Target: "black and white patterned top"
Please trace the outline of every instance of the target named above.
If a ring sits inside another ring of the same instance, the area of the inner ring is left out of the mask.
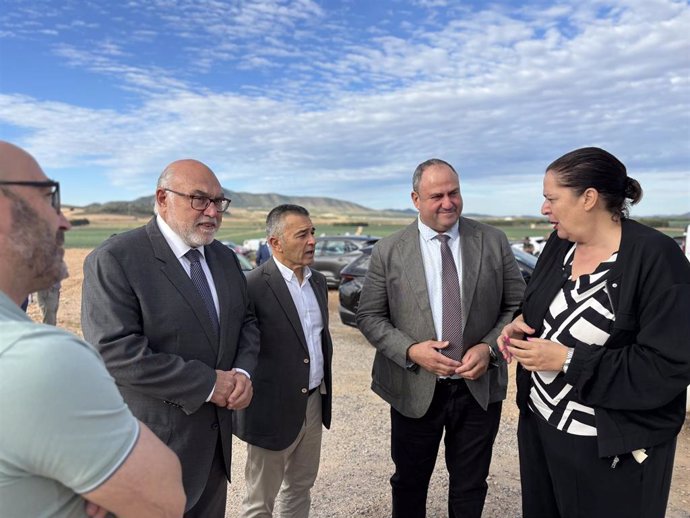
[[[575,243],[564,257],[564,270],[568,275],[568,279],[553,300],[545,317],[543,330],[541,337],[573,348],[577,341],[592,345],[603,345],[609,337],[613,322],[615,318],[606,285],[606,278],[617,257],[617,252],[599,265],[593,273],[581,276],[575,280],[571,279],[572,263],[576,246]],[[539,416],[558,429],[574,435],[589,436],[597,436],[594,415],[594,409],[581,403],[576,389],[565,381],[563,371],[534,371],[532,375],[532,386],[530,392],[529,408]]]

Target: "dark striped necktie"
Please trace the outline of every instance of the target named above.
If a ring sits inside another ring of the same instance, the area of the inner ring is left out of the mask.
[[[442,340],[450,342],[447,348],[439,351],[451,359],[460,360],[463,354],[462,317],[461,297],[458,273],[452,253],[448,243],[450,236],[443,234],[439,234],[435,237],[440,241],[442,264]]]
[[[212,295],[211,290],[201,264],[201,253],[196,249],[191,249],[184,255],[190,263],[190,277],[199,294],[204,302],[215,331],[218,335],[219,329],[219,321]]]

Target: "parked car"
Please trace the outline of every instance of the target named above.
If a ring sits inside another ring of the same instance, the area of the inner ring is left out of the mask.
[[[246,256],[250,252],[249,248],[246,247],[229,240],[224,240],[220,242],[230,248],[238,255]]]
[[[339,313],[341,321],[345,324],[356,327],[355,315],[359,304],[359,300],[365,276],[368,270],[373,246],[369,246],[360,250],[359,257],[356,258],[340,272],[339,299]]]
[[[517,264],[520,271],[526,283],[530,280],[533,271],[536,265],[537,261],[537,257],[533,255],[517,249],[513,247],[512,251],[516,259]]]
[[[540,254],[548,239],[548,236],[527,236],[526,238],[517,242],[511,242],[512,246],[517,247],[521,250],[536,256]],[[525,250],[528,245],[532,250]]]
[[[338,287],[340,283],[340,274],[342,269],[358,257],[362,248],[373,244],[380,238],[369,236],[325,236],[323,237],[318,237],[315,248],[314,261],[311,267],[323,274],[326,278],[329,287]]]
[[[265,238],[251,238],[253,239],[248,239],[244,240],[243,245],[249,252],[254,252],[258,251],[259,246],[262,240],[265,240]]]
[[[360,250],[359,256],[342,270],[340,276],[341,280],[339,288],[339,313],[341,321],[347,325],[356,326],[355,315],[359,304],[359,300],[365,276],[368,270],[373,246],[369,246]],[[537,261],[537,257],[526,253],[513,247],[511,247],[519,269],[526,283],[529,281]]]
[[[240,264],[242,271],[246,273],[246,272],[251,270],[255,267],[249,260],[246,256],[241,253],[237,253],[234,247],[234,243],[230,241],[221,241],[221,243],[234,251],[237,258]]]
[[[245,273],[253,269],[254,267],[253,263],[245,256],[241,254],[236,254],[242,270]]]

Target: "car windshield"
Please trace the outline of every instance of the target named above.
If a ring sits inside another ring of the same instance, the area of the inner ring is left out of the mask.
[[[252,270],[254,266],[251,263],[246,257],[240,254],[235,254],[240,264],[243,271],[247,271]]]
[[[348,269],[350,273],[354,274],[358,274],[365,275],[369,267],[370,262],[372,254],[368,253],[364,254],[354,261]]]
[[[533,268],[536,266],[537,261],[537,257],[513,247],[513,252],[516,258],[522,262]]]

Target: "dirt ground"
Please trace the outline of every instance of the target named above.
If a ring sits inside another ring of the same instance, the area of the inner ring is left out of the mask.
[[[393,470],[388,451],[389,423],[389,407],[369,390],[372,349],[356,329],[342,325],[337,314],[337,290],[330,293],[330,326],[334,341],[334,414],[332,428],[324,433],[320,474],[313,491],[312,518],[384,517],[390,515],[390,492],[388,480]],[[514,383],[510,383],[508,400],[504,403],[501,428],[496,442],[489,481],[490,487],[484,517],[518,517],[520,513],[520,494],[517,449],[515,437],[517,411],[514,402]],[[58,320],[59,326],[80,334],[80,317],[82,265],[88,250],[70,249],[65,254],[71,276],[63,282]],[[687,423],[679,435],[667,518],[690,518],[690,431]],[[244,493],[243,470],[245,455],[244,445],[235,439],[233,455],[233,480],[228,492],[227,518],[238,517],[241,500]],[[428,511],[429,517],[446,515],[447,479],[441,453],[430,485]],[[29,314],[37,320],[40,313],[36,303],[29,305]]]

